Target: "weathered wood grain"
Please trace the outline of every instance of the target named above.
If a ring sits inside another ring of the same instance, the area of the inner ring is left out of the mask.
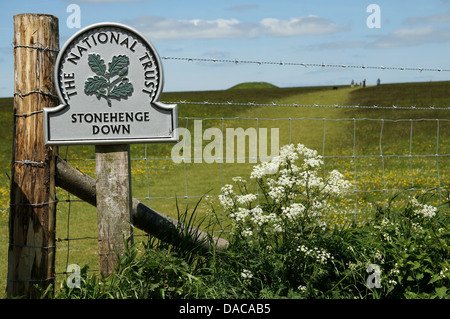
[[[124,145],[95,145],[96,161],[96,199],[98,230],[98,240],[99,270],[100,274],[107,275],[113,273],[119,256],[123,256],[125,249],[125,240],[132,243],[131,196],[130,163],[130,146]]]
[[[55,50],[59,48],[58,18],[50,15],[34,14],[20,14],[14,16],[14,89],[16,94],[14,98],[14,129],[10,201],[8,264],[8,274],[7,293],[8,297],[23,296],[30,298],[39,297],[34,285],[39,284],[43,289],[53,282],[54,275],[56,198],[55,187],[55,156],[57,148],[44,146],[42,108],[56,106],[56,100],[50,95],[35,92],[43,92],[55,94],[53,71],[57,53],[53,51],[24,47],[28,46]]]

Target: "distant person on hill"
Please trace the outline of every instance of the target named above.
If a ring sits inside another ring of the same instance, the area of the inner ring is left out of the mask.
[[[378,87],[381,83],[380,78],[378,78],[377,81],[377,85]]]
[[[353,79],[352,78],[351,85],[352,89],[353,88],[355,83]]]
[[[365,87],[366,87],[366,79],[364,79],[362,83],[362,86]]]

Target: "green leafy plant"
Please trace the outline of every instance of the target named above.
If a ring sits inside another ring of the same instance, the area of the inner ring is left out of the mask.
[[[231,245],[225,250],[203,252],[192,246],[192,237],[197,234],[188,231],[199,222],[197,214],[198,202],[192,212],[178,210],[178,219],[185,225],[176,229],[184,236],[171,244],[152,239],[146,244],[135,244],[127,247],[125,255],[119,259],[115,273],[100,280],[81,271],[81,288],[62,287],[55,298],[210,298],[253,298],[361,299],[374,298],[448,299],[450,283],[449,245],[450,239],[449,216],[441,211],[448,202],[437,205],[431,200],[439,194],[439,189],[414,196],[409,193],[398,194],[385,205],[374,204],[373,218],[361,225],[354,222],[334,228],[325,217],[340,209],[333,199],[345,197],[352,185],[337,171],[332,171],[323,179],[323,160],[316,152],[300,144],[283,146],[278,157],[253,167],[249,182],[240,177],[233,178],[234,184],[224,186],[218,198],[208,198],[205,202],[212,207],[208,214],[214,221],[216,205],[229,215],[230,231],[225,235]],[[392,206],[393,200],[405,196],[401,206]],[[258,185],[259,197],[254,193],[252,184]],[[200,219],[201,223],[209,220],[205,217]],[[371,286],[374,278],[379,284]],[[205,229],[215,225],[207,224]]]
[[[320,155],[300,144],[284,146],[280,150],[280,156],[274,157],[271,161],[254,166],[250,178],[256,181],[260,196],[250,193],[250,183],[239,177],[234,179],[238,187],[237,193],[232,185],[225,185],[218,200],[231,219],[230,247],[226,253],[227,258],[220,260],[221,268],[234,274],[240,281],[230,285],[235,287],[236,294],[245,298],[259,298],[263,296],[306,298],[448,298],[449,263],[448,236],[448,221],[438,208],[426,203],[433,197],[432,191],[421,196],[406,198],[403,208],[385,207],[378,206],[374,220],[362,225],[354,223],[339,228],[328,225],[323,217],[340,209],[333,205],[332,197],[342,197],[350,187],[339,172],[333,171],[324,179],[318,174],[323,170]],[[372,277],[368,265],[378,265],[381,285],[372,288],[367,282]]]
[[[435,207],[427,203],[438,194],[438,189],[436,192],[432,191],[408,198],[405,204],[397,211],[393,209],[391,214],[378,217],[375,224],[372,228],[372,241],[382,248],[384,262],[383,266],[384,270],[382,278],[384,290],[384,297],[401,298],[448,298],[449,296],[446,288],[449,284],[449,261],[450,252],[448,243],[450,236],[448,228],[448,216],[440,212],[439,208],[449,203]]]
[[[85,86],[84,90],[86,94],[91,95],[95,94],[98,99],[105,98],[109,106],[111,106],[111,99],[115,99],[119,100],[131,96],[133,91],[133,86],[127,77],[128,73],[129,58],[124,55],[113,56],[111,62],[108,63],[108,71],[104,60],[97,54],[89,54],[88,59],[88,63],[92,71],[96,73],[97,75],[88,78],[85,82]]]

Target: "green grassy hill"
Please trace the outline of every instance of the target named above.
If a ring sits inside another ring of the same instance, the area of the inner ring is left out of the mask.
[[[274,85],[266,82],[246,82],[234,86],[229,89],[263,89],[272,88],[276,88],[278,87]]]
[[[216,127],[221,129],[242,127],[279,128],[280,145],[299,142],[326,155],[342,155],[342,159],[326,159],[326,171],[336,167],[350,180],[354,179],[357,170],[358,187],[375,189],[384,188],[407,187],[412,177],[419,186],[426,187],[436,185],[436,161],[435,157],[415,159],[404,158],[386,158],[383,167],[379,158],[360,159],[356,164],[351,158],[351,154],[380,154],[380,122],[358,122],[355,132],[353,118],[394,119],[449,119],[450,111],[426,110],[383,110],[344,108],[216,105],[200,104],[179,104],[179,127],[188,127],[193,132],[194,118],[211,118],[202,122],[203,128]],[[342,105],[359,105],[441,107],[450,106],[450,82],[441,82],[386,84],[376,87],[340,87],[336,90],[331,86],[288,88],[279,88],[267,83],[243,83],[227,90],[214,91],[163,93],[160,101],[172,102],[183,101],[206,102],[235,102],[269,104]],[[175,197],[192,196],[202,195],[210,191],[210,195],[219,194],[221,185],[231,182],[231,178],[237,176],[248,178],[253,163],[198,164],[194,163],[176,164],[171,161],[171,150],[174,144],[152,144],[148,145],[131,145],[133,195],[161,213],[176,217]],[[4,292],[7,273],[9,178],[11,167],[12,119],[13,98],[1,98],[0,106],[0,291]],[[414,122],[413,140],[410,140],[411,126],[409,122],[385,122],[383,128],[383,154],[408,154],[412,146],[414,154],[436,154],[436,122]],[[58,191],[57,238],[74,238],[96,236],[96,209],[81,202],[64,202],[69,196],[66,192]],[[59,150],[60,156],[70,160],[70,164],[95,177],[94,146],[61,146]],[[79,240],[70,243],[70,262],[81,265],[90,264],[91,269],[96,269],[96,240]],[[439,154],[450,154],[450,125],[443,121],[439,128]],[[67,241],[58,242],[57,272],[65,271],[67,252]],[[382,194],[358,194],[358,209],[363,210],[370,202],[383,200]],[[439,158],[441,184],[447,185],[450,177],[450,162],[445,158]],[[193,207],[196,201],[195,197],[189,200],[189,207]],[[69,211],[71,220],[69,234],[67,222]],[[179,199],[179,205],[183,210],[185,202]],[[347,121],[333,121],[333,119],[350,119]],[[382,166],[384,171],[384,179],[381,174]],[[202,145],[206,145],[211,141],[204,141]],[[145,199],[147,196],[160,198]]]

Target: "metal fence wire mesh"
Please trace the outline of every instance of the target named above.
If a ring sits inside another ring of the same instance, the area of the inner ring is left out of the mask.
[[[258,115],[258,108],[282,107],[297,108],[359,109],[364,108],[373,109],[410,110],[411,118],[379,118],[375,112],[372,117],[349,118],[311,117],[273,118],[265,117],[179,117],[177,125],[191,133],[190,139],[180,139],[185,151],[189,149],[191,154],[182,153],[174,162],[172,151],[175,144],[135,144],[131,146],[132,193],[134,197],[158,212],[177,218],[177,205],[182,212],[186,207],[191,208],[206,195],[212,203],[221,193],[221,187],[232,182],[233,177],[240,176],[251,183],[249,176],[254,164],[271,159],[271,144],[278,140],[279,146],[301,143],[317,151],[324,158],[323,175],[337,168],[353,185],[341,201],[344,213],[331,216],[337,224],[352,221],[364,224],[377,205],[401,206],[405,197],[429,191],[434,191],[433,204],[438,205],[448,201],[448,182],[450,175],[450,120],[443,118],[414,118],[413,111],[418,110],[442,111],[450,110],[447,106],[436,106],[424,108],[414,106],[402,107],[393,106],[389,107],[349,105],[285,104],[260,104],[252,102],[194,101],[183,101],[164,102],[177,103],[180,108],[184,105],[214,107],[223,105],[254,108],[253,114]],[[96,209],[61,189],[58,191],[57,260],[57,274],[64,274],[69,264],[81,264],[90,260],[85,256],[92,255],[91,271],[96,271],[97,236]],[[204,149],[212,140],[204,138],[204,131],[210,128],[218,129],[222,133],[221,144],[226,142],[226,128],[255,129],[258,138],[267,137],[266,149],[262,149],[258,143],[250,144],[250,138],[246,140],[243,154],[236,149],[231,157],[225,150],[225,145],[220,145],[221,152],[212,155]],[[58,154],[70,164],[95,178],[94,148],[89,146],[61,146]],[[168,58],[163,60],[230,63],[255,63],[262,65],[275,63],[251,61],[218,61],[187,58]],[[218,216],[219,222],[214,231],[225,232],[229,230],[226,216],[223,211]],[[395,71],[415,70],[424,71],[420,68],[389,67]],[[204,205],[199,208],[199,213],[206,214],[208,206]],[[147,235],[136,230],[135,236],[141,236],[144,241]],[[333,64],[307,66],[330,67],[339,67]],[[446,71],[442,69],[426,69],[435,72]],[[251,186],[260,197],[256,184]]]

